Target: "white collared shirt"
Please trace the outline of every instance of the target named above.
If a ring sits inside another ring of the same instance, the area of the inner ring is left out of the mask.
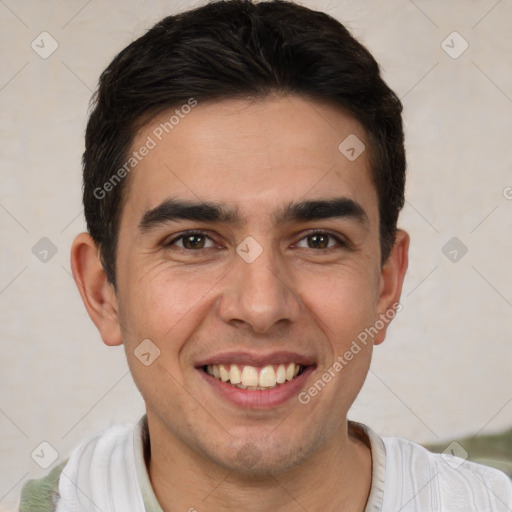
[[[350,429],[370,447],[372,458],[372,480],[369,498],[364,512],[512,512],[512,482],[503,472],[449,455],[434,454],[417,444],[397,437],[381,437],[368,427],[358,423],[350,422]],[[32,512],[37,504],[37,510],[43,512],[88,512],[98,507],[104,512],[117,512],[123,508],[132,512],[163,512],[157,500],[150,482],[145,459],[149,454],[149,440],[146,415],[135,425],[116,425],[82,443],[74,449],[69,458],[42,479],[28,481],[23,487],[19,512]]]

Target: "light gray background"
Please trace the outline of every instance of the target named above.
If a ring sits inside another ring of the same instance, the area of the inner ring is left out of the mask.
[[[364,388],[351,413],[351,418],[367,423],[380,433],[398,435],[418,441],[442,441],[456,435],[498,431],[512,425],[512,271],[512,64],[512,2],[508,0],[356,1],[302,0],[304,5],[325,10],[345,23],[368,46],[382,66],[385,78],[404,101],[408,157],[407,203],[399,224],[412,234],[411,261],[402,301],[404,307],[393,323],[386,342],[375,350],[373,365]],[[88,102],[100,73],[118,51],[162,17],[198,3],[189,1],[26,1],[0,0],[0,107],[1,153],[0,217],[1,241],[0,294],[1,363],[0,390],[0,510],[13,509],[24,480],[47,473],[32,460],[31,453],[43,441],[49,442],[63,459],[82,438],[117,421],[135,421],[143,413],[143,403],[129,375],[122,347],[105,348],[83,307],[70,274],[69,249],[73,236],[85,228],[81,212],[81,157]],[[42,46],[40,33],[46,31],[58,42],[58,50],[44,60],[31,47],[32,40]],[[49,237],[59,252],[42,263],[31,250],[42,237]],[[454,263],[443,252],[443,246],[456,236],[469,250]],[[452,58],[465,43],[451,32],[457,31],[470,46],[459,58]]]

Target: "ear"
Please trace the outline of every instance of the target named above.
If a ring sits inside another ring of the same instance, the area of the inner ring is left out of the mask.
[[[401,295],[403,283],[408,265],[408,252],[410,239],[408,233],[403,230],[398,230],[396,234],[395,241],[389,257],[382,268],[381,272],[379,296],[377,302],[377,315],[376,322],[380,319],[384,325],[375,336],[374,341],[374,345],[378,345],[384,341],[388,325],[394,317],[396,313],[400,311],[402,307],[399,302]]]
[[[101,262],[99,250],[91,236],[87,233],[81,233],[74,240],[71,251],[71,266],[74,279],[84,304],[90,317],[98,329],[105,344],[111,346],[122,344],[122,339],[118,315],[118,303],[114,287],[108,280]]]

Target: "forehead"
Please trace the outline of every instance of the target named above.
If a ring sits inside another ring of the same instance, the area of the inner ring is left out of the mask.
[[[343,195],[364,204],[370,218],[377,210],[376,192],[371,177],[367,136],[363,127],[355,118],[341,108],[296,96],[283,96],[254,101],[236,99],[200,104],[187,108],[177,107],[163,113],[139,130],[132,146],[132,151],[138,151],[140,160],[130,175],[130,185],[127,190],[123,217],[133,215],[133,221],[171,196],[193,201],[213,201],[235,207],[242,215],[249,216],[279,209],[293,201]]]

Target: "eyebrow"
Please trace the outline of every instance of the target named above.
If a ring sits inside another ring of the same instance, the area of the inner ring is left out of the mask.
[[[211,202],[194,202],[171,199],[167,199],[156,207],[144,213],[139,223],[138,230],[144,233],[159,225],[178,220],[186,220],[208,222],[229,222],[234,223],[238,221],[239,217],[235,209],[227,209],[220,204]]]
[[[228,208],[219,203],[211,202],[195,202],[173,199],[167,199],[158,206],[144,213],[139,223],[138,230],[144,233],[159,225],[178,220],[185,220],[216,223],[225,222],[235,224],[243,224],[244,220],[239,214],[236,208]],[[366,226],[370,223],[368,217],[362,206],[351,198],[341,197],[329,199],[300,201],[291,203],[273,216],[273,220],[275,224],[293,221],[311,221],[335,218],[348,218]]]
[[[314,200],[296,202],[289,205],[279,214],[274,219],[276,223],[287,221],[311,221],[335,218],[346,218],[354,220],[364,225],[369,225],[369,218],[362,206],[354,200],[344,197],[330,199]]]

